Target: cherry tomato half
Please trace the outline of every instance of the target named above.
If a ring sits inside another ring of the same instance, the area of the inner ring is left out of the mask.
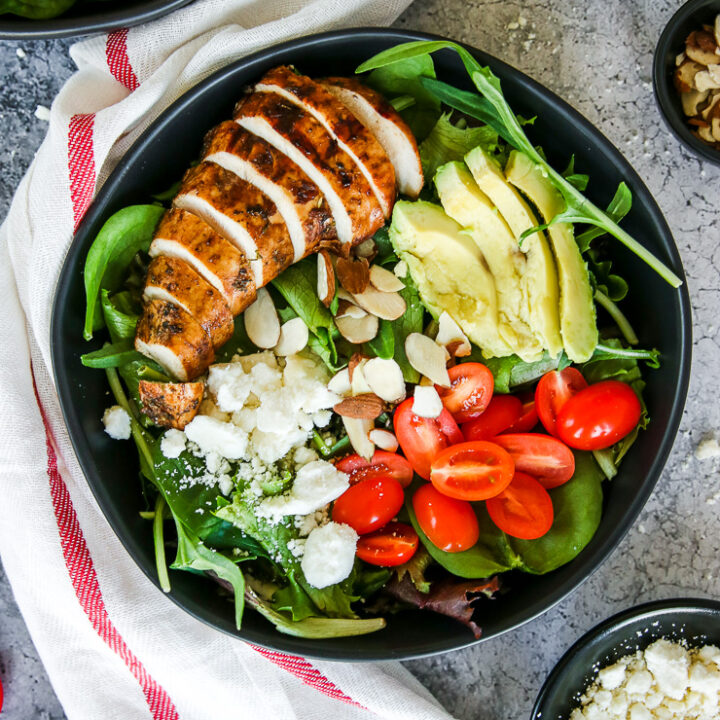
[[[408,398],[395,409],[393,420],[395,432],[401,448],[415,472],[426,480],[430,480],[430,467],[432,462],[439,453],[450,445],[463,441],[463,436],[457,424],[450,413],[444,408],[438,418],[425,418],[417,416],[412,412],[413,398]]]
[[[425,484],[415,492],[412,501],[418,524],[429,540],[438,548],[447,552],[459,552],[470,548],[477,542],[479,535],[479,528],[476,515],[469,502],[449,497],[441,493],[430,484]]]
[[[554,515],[552,501],[547,491],[531,476],[521,472],[516,472],[513,480],[505,491],[499,495],[488,500],[486,504],[489,515],[496,526],[512,537],[523,539],[536,539],[546,534],[552,526]]]
[[[539,420],[535,404],[534,393],[524,396],[519,396],[522,403],[522,410],[520,418],[504,431],[507,433],[527,433],[534,429]]]
[[[588,386],[583,376],[577,369],[569,367],[561,371],[550,371],[541,378],[535,391],[535,402],[536,410],[540,420],[548,433],[557,437],[556,422],[557,417],[563,405],[575,394]]]
[[[479,416],[484,412],[491,400],[494,387],[494,377],[488,368],[483,364],[474,362],[466,362],[447,369],[452,386],[446,388],[436,385],[436,389],[441,397],[445,407],[453,416],[457,422],[464,422]]]
[[[392,567],[403,564],[412,558],[418,548],[419,540],[418,535],[412,527],[404,523],[390,522],[382,528],[360,538],[357,545],[356,555],[362,560],[370,564],[382,567]]]
[[[402,487],[398,481],[388,476],[384,477],[378,476],[365,479],[353,485],[347,490],[335,501],[332,512],[333,521],[346,524],[353,528],[360,535],[364,535],[382,527],[394,517],[403,505],[404,495]]]
[[[575,458],[569,447],[559,440],[551,436],[537,433],[526,434],[505,434],[497,437],[493,441],[508,452],[513,460],[517,471],[528,473],[538,480],[544,488],[549,489],[563,484],[572,478],[575,468]]]
[[[370,462],[358,454],[351,454],[340,460],[335,464],[337,469],[350,475],[350,483],[354,484],[368,477],[383,476],[389,476],[394,478],[405,488],[411,483],[413,476],[413,471],[409,462],[403,456],[376,449]]]
[[[504,490],[512,479],[515,469],[513,461],[509,453],[494,442],[482,441],[474,441],[456,444],[443,450],[434,460],[431,467],[431,482],[436,489],[449,497],[471,501],[480,501],[495,496]]]
[[[592,385],[581,391],[568,400],[562,408],[557,418],[557,428],[560,439],[572,447],[582,450],[596,450],[609,447],[628,435],[638,424],[642,410],[639,399],[631,387],[625,383],[614,380],[607,380]]]
[[[522,402],[517,398],[511,395],[495,395],[484,412],[478,417],[463,424],[461,429],[466,440],[470,441],[481,440],[490,440],[500,433],[506,430],[520,419],[523,408]]]

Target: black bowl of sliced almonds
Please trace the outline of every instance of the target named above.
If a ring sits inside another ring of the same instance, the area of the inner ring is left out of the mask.
[[[681,7],[670,20],[659,39],[654,56],[653,80],[656,99],[666,123],[686,147],[710,162],[720,163],[720,2],[716,0],[692,0]]]

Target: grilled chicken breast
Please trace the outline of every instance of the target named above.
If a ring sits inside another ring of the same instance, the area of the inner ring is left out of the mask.
[[[189,210],[203,219],[220,234],[235,244],[249,260],[256,288],[263,287],[294,261],[294,250],[285,222],[272,201],[256,187],[220,166],[211,162],[202,162],[186,173],[179,192],[173,203],[176,207]]]
[[[191,265],[194,270],[212,286],[220,292],[227,303],[233,316],[238,314],[255,300],[256,288],[251,274],[249,262],[243,253],[199,218],[191,213],[180,209],[172,209],[164,215],[155,233],[155,237],[149,249],[149,254],[153,257],[164,255],[180,259]]]
[[[232,172],[245,181],[254,185],[272,200],[285,221],[294,250],[293,263],[325,246],[335,247],[338,242],[334,220],[325,198],[318,187],[297,164],[270,144],[231,121],[225,121],[206,135],[203,151],[204,160],[215,163]]]
[[[287,66],[282,66],[270,70],[255,87],[255,91],[274,93],[299,106],[320,122],[342,150],[351,157],[372,188],[386,218],[390,217],[396,194],[396,181],[394,168],[384,149],[370,130],[338,99],[327,88]]]
[[[182,430],[190,422],[197,412],[202,401],[205,383],[199,382],[169,383],[141,380],[139,384],[139,394],[142,405],[142,412],[160,427],[171,427]]]
[[[134,347],[143,354],[155,360],[176,378],[182,381],[195,378],[202,374],[214,360],[214,350],[209,337],[201,325],[191,314],[181,307],[165,300],[153,299],[145,303],[144,311],[138,322]]]
[[[214,347],[218,348],[230,339],[234,330],[233,316],[227,303],[220,292],[196,272],[188,263],[175,257],[164,255],[160,255],[152,260],[149,267],[143,296],[146,301],[154,299],[170,302],[180,306],[197,320],[208,335]]]
[[[322,81],[326,88],[342,102],[369,131],[376,137],[394,166],[398,187],[401,193],[412,198],[418,197],[423,185],[423,173],[416,141],[410,129],[390,103],[385,100],[382,95],[367,87],[354,78],[331,77]]]
[[[334,218],[338,236],[346,250],[373,235],[384,223],[384,215],[372,188],[351,157],[339,148],[338,144],[318,120],[298,106],[273,93],[261,92],[252,94],[238,104],[233,117],[242,127],[269,142],[295,162],[317,185],[325,196]]]

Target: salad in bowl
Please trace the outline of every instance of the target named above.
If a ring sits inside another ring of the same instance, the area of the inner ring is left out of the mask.
[[[84,275],[87,303],[85,338],[107,331],[106,346],[82,356],[85,366],[105,370],[115,401],[102,418],[110,436],[136,443],[147,506],[138,510],[153,526],[157,572],[163,590],[170,590],[173,569],[207,574],[209,592],[226,592],[234,603],[237,627],[249,605],[285,633],[305,638],[342,637],[380,631],[391,614],[410,606],[451,616],[479,637],[482,607],[514,588],[504,580],[513,573],[547,574],[575,558],[592,539],[603,513],[603,480],[611,478],[649,419],[643,400],[643,377],[662,361],[656,350],[639,348],[637,336],[620,305],[628,286],[613,270],[611,237],[626,245],[675,288],[681,280],[617,224],[630,209],[631,193],[622,182],[605,212],[582,194],[590,179],[570,163],[560,172],[525,135],[534,119],[517,117],[505,100],[498,79],[460,46],[442,40],[396,45],[365,62],[354,78],[304,76],[301,68],[278,66],[265,73],[236,106],[232,117],[209,131],[200,157],[178,184],[146,205],[127,206],[108,219],[88,252]],[[435,78],[432,53],[447,47],[458,52],[476,90],[456,88]]]

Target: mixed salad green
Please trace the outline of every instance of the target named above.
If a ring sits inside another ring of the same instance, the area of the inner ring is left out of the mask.
[[[475,342],[450,372],[466,381],[459,368],[481,365],[489,371],[491,386],[478,413],[448,413],[448,394],[440,390],[451,425],[438,434],[446,450],[494,439],[499,431],[529,438],[539,419],[558,445],[573,435],[571,416],[564,431],[554,424],[565,418],[549,399],[560,389],[568,395],[611,381],[631,387],[639,403],[631,426],[613,443],[598,448],[568,440],[563,468],[550,469],[568,476],[544,485],[551,502],[549,524],[540,535],[513,520],[512,498],[501,507],[496,498],[470,502],[469,541],[440,537],[417,493],[444,483],[454,503],[478,478],[458,477],[432,459],[432,487],[408,436],[401,418],[413,405],[388,406],[370,425],[395,435],[406,457],[363,460],[353,450],[343,419],[335,412],[324,426],[310,428],[303,448],[322,460],[330,460],[351,477],[348,494],[363,483],[395,477],[402,487],[400,503],[377,529],[392,528],[380,545],[365,544],[346,579],[319,589],[308,581],[298,547],[309,538],[300,513],[267,514],[267,499],[290,499],[300,466],[296,450],[277,460],[260,465],[237,458],[211,458],[195,451],[187,438],[172,454],[167,452],[168,434],[143,415],[138,385],[144,380],[167,382],[172,380],[160,366],[134,349],[133,338],[142,307],[143,284],[154,230],[165,210],[160,201],[125,208],[108,219],[88,253],[84,276],[87,299],[84,338],[104,328],[109,338],[103,347],[82,357],[84,365],[105,370],[115,400],[127,413],[140,461],[140,474],[148,504],[141,514],[152,523],[158,576],[163,590],[170,590],[172,569],[209,575],[232,595],[238,629],[247,603],[285,633],[311,638],[362,634],[383,628],[387,614],[412,606],[430,609],[458,618],[478,634],[478,602],[498,592],[501,574],[511,570],[545,574],[572,560],[590,542],[601,520],[603,501],[602,482],[613,477],[637,435],[650,419],[642,402],[643,381],[640,363],[658,368],[658,352],[639,349],[637,336],[618,304],[628,292],[627,283],[613,271],[608,234],[623,243],[676,288],[681,283],[675,274],[618,225],[631,206],[631,191],[622,183],[604,212],[582,194],[590,179],[577,171],[572,158],[564,172],[558,172],[524,133],[534,120],[518,118],[505,101],[498,78],[460,46],[441,41],[406,43],[377,55],[357,68],[366,83],[390,100],[417,137],[426,183],[420,200],[399,202],[394,222],[374,235],[374,264],[393,271],[405,262],[400,293],[407,309],[395,320],[380,319],[376,337],[360,345],[350,343],[338,330],[339,293],[327,308],[317,294],[317,264],[313,256],[290,267],[271,283],[270,292],[282,323],[299,317],[308,329],[304,383],[357,367],[358,358],[394,359],[406,383],[428,387],[407,351],[409,336],[435,337],[444,300],[441,292],[423,276],[416,252],[400,229],[399,215],[408,223],[424,205],[440,208],[437,185],[431,181],[454,163],[462,164],[472,152],[504,169],[518,151],[538,170],[562,200],[562,210],[521,235],[524,250],[538,231],[581,225],[575,240],[587,270],[592,299],[583,318],[591,324],[592,347],[584,359],[573,363],[564,347],[553,356],[546,350],[490,358]],[[234,337],[221,349],[216,362],[241,362],[248,377],[258,365],[268,366],[280,378],[290,370],[253,346],[242,322],[236,322]],[[436,78],[431,54],[446,47],[458,52],[477,91],[460,90]],[[339,497],[332,509],[306,515],[317,526],[360,507]],[[489,418],[504,411],[501,405],[513,406],[507,420],[489,429]],[[544,523],[548,514],[533,510],[529,525]],[[520,472],[524,452],[509,450]],[[377,559],[396,548],[391,563]],[[555,383],[544,397],[537,389]],[[168,549],[175,553],[168,567]]]
[[[35,20],[48,19],[54,18],[60,16],[76,4],[78,0],[0,0],[0,15],[5,14],[12,14],[21,17]],[[89,2],[105,2],[108,0],[80,0],[82,3]]]

